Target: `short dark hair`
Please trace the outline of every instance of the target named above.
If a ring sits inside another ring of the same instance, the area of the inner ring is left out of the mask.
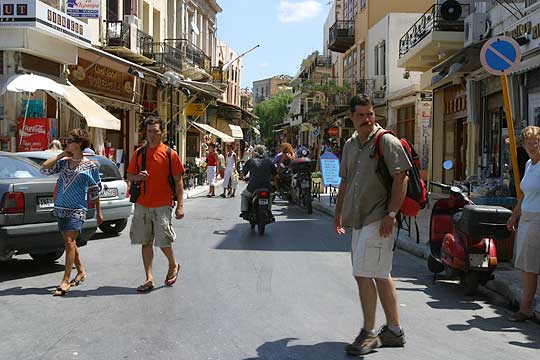
[[[354,113],[356,109],[356,106],[368,106],[373,107],[373,103],[372,98],[365,94],[358,94],[360,95],[353,96],[351,99],[349,104],[351,113]]]
[[[165,126],[164,122],[160,117],[156,116],[148,116],[144,121],[144,130],[146,130],[148,125],[152,125],[159,124],[159,127],[161,131],[164,131],[165,130]]]
[[[80,143],[81,150],[85,150],[84,149],[89,147],[90,141],[90,133],[84,129],[76,128],[69,132],[69,136],[73,137],[75,143]]]

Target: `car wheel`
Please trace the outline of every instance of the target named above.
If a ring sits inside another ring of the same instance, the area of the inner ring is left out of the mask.
[[[103,233],[108,234],[117,234],[124,230],[127,225],[127,219],[123,219],[119,220],[103,222],[100,226],[99,224],[99,228]]]
[[[36,254],[30,253],[30,255],[36,262],[43,263],[53,263],[57,260],[63,255],[65,249],[61,249],[54,252],[46,253],[42,253]]]

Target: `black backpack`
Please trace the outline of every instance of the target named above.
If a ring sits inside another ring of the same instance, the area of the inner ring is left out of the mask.
[[[169,162],[169,169],[168,182],[171,189],[173,193],[173,201],[177,201],[176,186],[174,177],[172,175],[172,159],[171,157],[172,149],[168,146],[166,150]],[[142,155],[141,165],[141,169],[138,169],[138,172],[146,170],[146,146],[144,146],[138,149],[137,150],[137,163],[138,165],[138,160]]]

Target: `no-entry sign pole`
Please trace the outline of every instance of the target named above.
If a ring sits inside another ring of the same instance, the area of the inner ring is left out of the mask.
[[[517,153],[517,149],[514,126],[513,117],[510,100],[509,91],[508,79],[506,74],[501,75],[501,80],[504,102],[504,107],[506,115],[507,127],[509,135],[510,145],[510,149],[512,164],[513,173],[516,192],[518,199],[522,198],[522,193],[520,187],[520,181],[521,181],[518,163]]]
[[[521,62],[521,50],[520,46],[513,38],[505,36],[500,36],[491,39],[486,42],[482,48],[480,58],[482,64],[485,70],[494,75],[501,77],[501,81],[504,101],[504,106],[510,143],[510,149],[516,194],[519,200],[522,196],[520,186],[520,177],[517,154],[517,150],[512,110],[509,93],[508,79],[507,74],[511,73]]]

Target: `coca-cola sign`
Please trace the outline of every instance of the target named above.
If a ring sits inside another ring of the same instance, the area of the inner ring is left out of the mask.
[[[23,118],[18,118],[18,128],[17,151],[33,151],[46,150],[51,140],[52,142],[51,124],[54,119],[44,118],[27,118],[26,120]]]

